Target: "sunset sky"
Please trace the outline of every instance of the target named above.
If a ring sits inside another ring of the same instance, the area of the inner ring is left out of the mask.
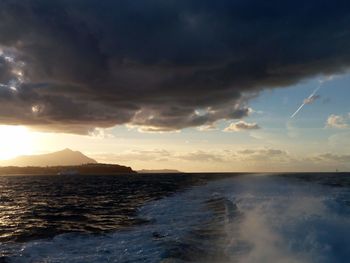
[[[349,5],[344,1],[295,1],[286,3],[282,1],[209,1],[183,0],[91,1],[3,0],[0,6],[0,160],[24,154],[40,154],[68,148],[81,151],[97,161],[129,165],[135,169],[177,169],[183,171],[318,171],[350,170],[350,71],[350,26]],[[304,102],[304,106],[298,113],[291,117]]]

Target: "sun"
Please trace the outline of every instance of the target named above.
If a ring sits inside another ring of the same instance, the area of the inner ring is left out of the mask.
[[[16,126],[0,125],[0,159],[3,160],[9,159],[15,157],[19,155],[27,154],[31,154],[33,151],[33,137],[30,131],[26,127],[22,126]]]

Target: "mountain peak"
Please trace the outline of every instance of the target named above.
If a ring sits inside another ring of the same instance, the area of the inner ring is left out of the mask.
[[[77,152],[79,151],[74,151],[69,148],[66,148],[58,152],[63,152],[72,153]]]
[[[20,156],[16,158],[10,160],[2,161],[0,163],[1,166],[64,166],[79,165],[93,163],[97,163],[97,161],[93,159],[88,157],[82,153],[78,151],[74,151],[68,148],[60,151],[51,153],[38,155],[34,155]]]

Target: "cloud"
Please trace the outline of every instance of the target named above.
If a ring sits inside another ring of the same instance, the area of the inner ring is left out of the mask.
[[[209,124],[211,125],[207,125],[199,126],[197,129],[200,131],[212,131],[217,130],[217,127],[213,124]]]
[[[227,127],[224,129],[224,131],[229,132],[237,132],[247,130],[255,130],[260,129],[260,126],[258,124],[254,123],[250,123],[243,121],[239,121],[235,123],[232,123]]]
[[[133,149],[134,150],[130,150],[118,153],[102,153],[90,155],[92,156],[98,160],[99,162],[112,163],[135,162],[133,161],[144,162],[146,163],[152,161],[161,162],[166,161],[170,158],[173,158],[173,154],[166,150],[162,149],[145,150],[141,150]]]
[[[331,128],[343,129],[348,127],[348,123],[347,125],[346,120],[343,116],[333,114],[329,116],[326,123],[326,127]]]
[[[196,152],[191,152],[186,154],[178,155],[177,154],[176,158],[187,161],[206,162],[222,162],[226,161],[224,155],[219,153],[215,153],[202,151],[194,151]]]
[[[291,160],[291,159],[287,152],[279,149],[263,148],[257,148],[253,149],[246,149],[237,151],[229,150],[212,151],[198,150],[187,152],[182,152],[170,151],[162,149],[144,150],[139,150],[137,149],[121,152],[117,154],[103,153],[91,155],[91,156],[101,162],[113,162],[111,163],[130,162],[137,161],[146,163],[152,161],[158,162],[171,161],[177,163],[180,161],[210,163],[231,163],[234,161],[243,161],[264,162],[269,161],[274,162],[278,161]]]
[[[105,129],[99,128],[95,128],[89,135],[96,138],[103,139],[108,139],[115,138],[115,137],[112,132],[111,129]]]
[[[237,154],[240,158],[241,160],[246,161],[252,161],[256,162],[267,161],[271,162],[280,161],[280,162],[291,161],[292,158],[290,157],[286,151],[278,149],[264,148],[260,148],[262,149],[247,149],[238,151]]]
[[[317,154],[304,156],[299,154],[295,155],[290,153],[285,149],[267,148],[248,148],[237,150],[230,149],[220,150],[209,150],[197,149],[193,151],[176,151],[161,149],[153,149],[149,150],[135,149],[120,152],[115,154],[105,153],[91,154],[91,157],[100,162],[124,164],[139,169],[147,167],[152,168],[156,167],[161,168],[178,169],[182,171],[196,171],[200,170],[225,171],[273,171],[277,172],[282,171],[299,171],[303,172],[308,171],[333,171],[338,168],[344,171],[349,169],[350,157],[349,153],[340,154],[329,152],[325,152]]]
[[[332,163],[336,162],[340,163],[344,163],[346,164],[350,162],[350,155],[348,154],[338,155],[340,154],[327,153],[323,153],[325,154],[320,154],[315,156],[311,158],[313,161],[320,162],[332,162]]]
[[[337,132],[330,135],[328,139],[328,144],[334,149],[350,149],[350,143],[349,139],[350,137],[350,133],[349,129],[344,129],[344,132]]]
[[[349,67],[350,59],[350,35],[347,31],[350,15],[350,4],[346,1],[336,4],[331,0],[321,1],[256,1],[233,0],[212,1],[181,0],[177,1],[149,0],[134,1],[60,0],[12,0],[0,1],[0,123],[28,125],[41,130],[77,133],[90,133],[97,127],[104,128],[125,124],[140,126],[145,130],[170,131],[190,127],[209,126],[219,120],[241,119],[249,114],[249,100],[264,89],[291,85],[305,78],[321,74],[328,75],[341,72]]]

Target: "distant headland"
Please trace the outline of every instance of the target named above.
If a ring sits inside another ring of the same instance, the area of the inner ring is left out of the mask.
[[[3,175],[75,175],[79,174],[84,175],[105,175],[122,174],[126,174],[137,173],[130,167],[113,164],[82,164],[84,165],[70,166],[49,166],[45,167],[33,166],[22,167],[16,166],[0,167],[0,174]]]
[[[160,173],[165,174],[172,173],[174,174],[183,172],[172,169],[148,170],[144,169],[136,171],[130,167],[117,164],[110,164],[100,163],[78,151],[74,151],[68,148],[60,151],[45,154],[33,155],[27,155],[19,156],[13,159],[0,161],[0,175],[15,175],[19,174],[28,175],[36,175],[34,174],[43,175],[64,175],[87,174],[113,174],[136,173],[144,174],[155,173]]]
[[[136,173],[131,167],[115,164],[105,164],[99,163],[95,160],[90,158],[78,151],[74,151],[69,149],[63,149],[65,150],[46,154],[20,156],[10,160],[0,161],[0,174],[5,175],[24,174],[22,175],[31,174],[45,174],[49,175],[64,174],[68,175],[79,174],[111,174],[132,173]]]

